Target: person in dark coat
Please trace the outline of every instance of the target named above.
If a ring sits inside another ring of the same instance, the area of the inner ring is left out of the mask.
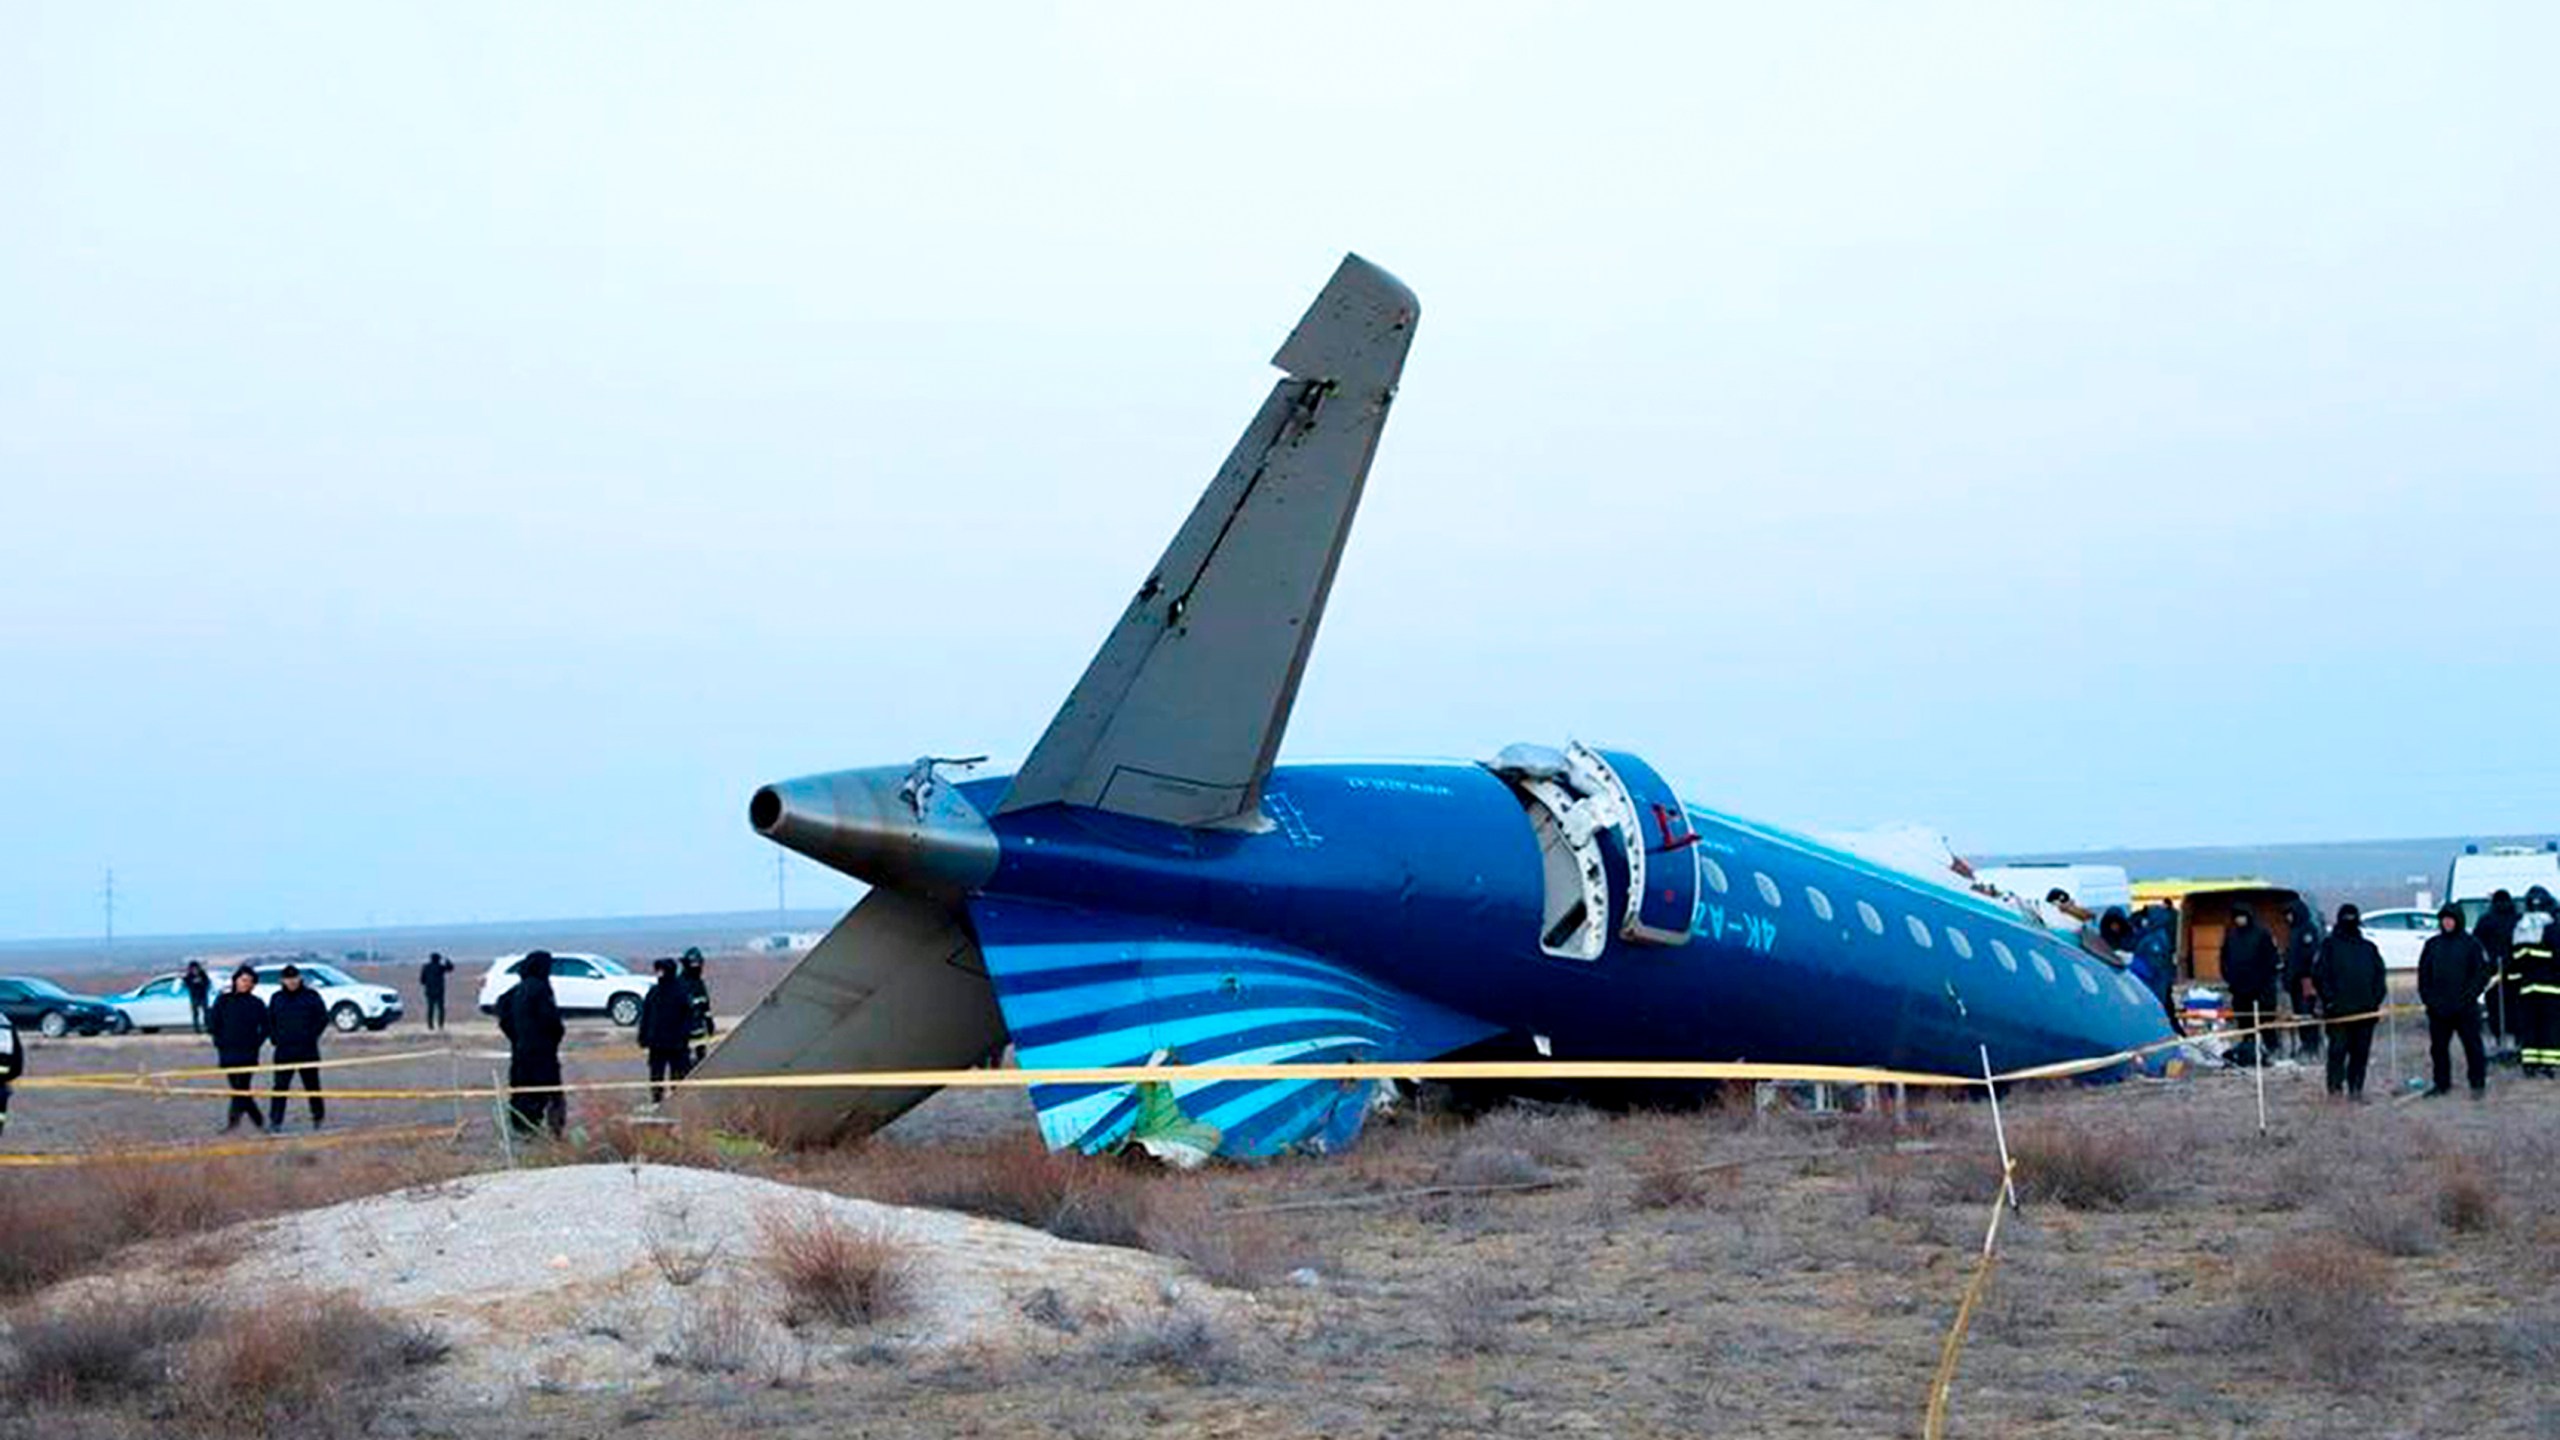
[[[2275,942],[2247,905],[2235,906],[2222,943],[2221,964],[2223,978],[2230,991],[2233,1024],[2247,1035],[2230,1053],[2231,1063],[2246,1065],[2266,1063],[2276,1037],[2270,1032],[2261,1033],[2258,1028],[2277,1021],[2276,992],[2282,961]]]
[[[2480,996],[2496,977],[2486,952],[2476,937],[2463,931],[2461,908],[2448,903],[2438,911],[2439,932],[2425,943],[2418,963],[2418,989],[2427,1014],[2433,1079],[2430,1097],[2451,1094],[2450,1047],[2457,1036],[2462,1046],[2469,1089],[2475,1099],[2485,1094],[2487,1065],[2481,1034]]]
[[[689,998],[691,1021],[690,1033],[696,1042],[691,1048],[691,1062],[698,1065],[707,1053],[707,1045],[701,1043],[716,1033],[716,1023],[704,973],[704,957],[698,948],[688,947],[681,957],[681,967],[684,989]]]
[[[207,1013],[206,1028],[214,1043],[218,1063],[232,1092],[224,1130],[235,1130],[243,1119],[262,1131],[265,1123],[253,1093],[254,1074],[270,1030],[267,1005],[255,995],[256,975],[254,969],[244,963],[232,973],[229,989],[216,998]]]
[[[655,981],[644,999],[637,1029],[637,1041],[647,1054],[652,1105],[664,1102],[664,1082],[671,1078],[681,1082],[692,1067],[693,1006],[690,994],[679,974],[677,960],[662,957],[654,962]]]
[[[2388,1000],[2387,976],[2382,956],[2373,942],[2361,933],[2360,910],[2352,904],[2340,906],[2333,931],[2322,943],[2315,961],[2314,980],[2324,1015],[2332,1017],[2327,1023],[2329,1052],[2326,1075],[2328,1092],[2361,1100],[2378,1012]]]
[[[200,961],[189,959],[182,975],[181,985],[189,1000],[191,1025],[196,1034],[204,1034],[211,995],[210,975]]]
[[[551,954],[538,949],[526,955],[516,966],[517,983],[500,997],[495,1007],[499,1028],[510,1043],[508,1107],[511,1127],[518,1135],[528,1135],[545,1128],[556,1138],[565,1130],[566,1098],[556,1087],[563,1083],[559,1049],[566,1032],[550,979]]]
[[[2320,1054],[2322,1047],[2322,1029],[2316,1022],[2318,1004],[2312,974],[2321,936],[2317,920],[2311,905],[2298,896],[2287,909],[2288,932],[2280,983],[2297,1026],[2292,1033],[2297,1057],[2308,1058]]]
[[[2548,890],[2538,885],[2528,891],[2512,937],[2510,976],[2515,1009],[2512,1017],[2525,1075],[2549,1077],[2560,1073],[2560,906]]]
[[[2514,896],[2505,889],[2496,890],[2473,930],[2498,976],[2489,997],[2485,1017],[2488,1035],[2504,1040],[2514,1035],[2515,1009],[2513,951],[2514,933],[2520,916]]]
[[[2166,905],[2154,904],[2143,907],[2132,918],[2133,936],[2133,959],[2129,967],[2158,999],[2174,1026],[2183,1033],[2183,1026],[2173,997],[2177,966],[2177,913]]]
[[[455,968],[454,964],[439,952],[433,952],[421,967],[419,979],[423,997],[425,1027],[431,1030],[446,1028],[446,980]]]
[[[8,1120],[11,1086],[24,1072],[24,1056],[14,1024],[4,1012],[0,1012],[0,1134],[4,1134]]]
[[[269,1129],[280,1130],[284,1127],[288,1090],[298,1067],[313,1129],[322,1127],[326,1115],[320,1073],[320,1039],[330,1026],[328,1006],[316,991],[307,986],[298,967],[288,963],[279,974],[279,989],[267,1003],[274,1067],[268,1118]]]

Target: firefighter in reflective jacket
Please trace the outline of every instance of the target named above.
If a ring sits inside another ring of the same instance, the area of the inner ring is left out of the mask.
[[[2548,890],[2537,885],[2529,892],[2514,931],[2511,955],[2518,1004],[2516,1020],[2523,1074],[2548,1077],[2560,1073],[2560,950],[2560,906]]]

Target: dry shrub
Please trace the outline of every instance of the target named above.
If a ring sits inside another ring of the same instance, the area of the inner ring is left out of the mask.
[[[2373,1361],[2393,1348],[2397,1315],[2391,1299],[2392,1270],[2382,1259],[2334,1235],[2297,1235],[2278,1240],[2264,1255],[2243,1265],[2236,1275],[2233,1306],[2228,1318],[2229,1338],[2248,1353],[2300,1357],[2315,1375],[2333,1384],[2348,1385],[2376,1379]]]
[[[1502,1145],[1477,1143],[1464,1146],[1441,1169],[1435,1179],[1436,1184],[1473,1189],[1532,1188],[1554,1184],[1554,1175],[1524,1150]]]
[[[1034,1141],[985,1147],[900,1151],[894,1165],[868,1167],[851,1177],[850,1191],[883,1201],[954,1210],[1043,1229],[1066,1240],[1140,1248],[1151,1182],[1143,1172],[1109,1161],[1053,1151]]]
[[[1685,1208],[1705,1203],[1712,1191],[1706,1176],[1699,1171],[1690,1150],[1658,1136],[1640,1152],[1631,1165],[1635,1180],[1629,1200],[1638,1209],[1664,1209]]]
[[[2474,1155],[2460,1151],[2447,1153],[2440,1161],[2436,1176],[2435,1217],[2449,1231],[2465,1235],[2495,1229],[2503,1219],[2500,1191],[2487,1166]]]
[[[854,1224],[817,1204],[794,1208],[770,1207],[756,1214],[760,1266],[785,1295],[784,1322],[794,1327],[817,1320],[845,1327],[865,1326],[898,1316],[911,1307],[915,1296],[916,1266],[910,1246],[883,1226]]]
[[[203,1302],[178,1294],[110,1290],[17,1316],[12,1332],[13,1353],[0,1371],[0,1395],[25,1404],[89,1404],[147,1393],[162,1382],[170,1369],[170,1348],[193,1337],[203,1326],[209,1313]]]
[[[208,1429],[257,1435],[296,1436],[357,1433],[366,1428],[386,1397],[402,1384],[403,1372],[438,1363],[450,1352],[446,1341],[424,1325],[384,1314],[351,1295],[286,1292],[226,1315],[191,1345],[176,1399],[181,1410]]]
[[[2432,1198],[2424,1192],[2403,1188],[2396,1174],[2363,1173],[2359,1179],[2334,1186],[2324,1205],[2342,1235],[2380,1255],[2406,1258],[2434,1253],[2441,1241]]]
[[[1487,1113],[1474,1121],[1468,1132],[1468,1142],[1520,1153],[1546,1170],[1575,1170],[1589,1166],[1596,1131],[1607,1122],[1597,1112],[1577,1107],[1552,1110],[1517,1104]]]
[[[745,1296],[732,1287],[722,1286],[684,1290],[667,1346],[653,1357],[658,1365],[697,1374],[734,1375],[768,1372],[775,1363],[775,1342],[765,1322]]]
[[[1918,1198],[1916,1186],[1912,1182],[1910,1162],[1900,1157],[1891,1155],[1871,1155],[1859,1162],[1855,1178],[1856,1188],[1866,1214],[1875,1217],[1900,1218],[1909,1214]]]
[[[1472,1269],[1460,1273],[1443,1288],[1437,1298],[1436,1315],[1446,1346],[1457,1353],[1483,1354],[1498,1350],[1505,1344],[1521,1303],[1529,1293],[1527,1285],[1515,1275],[1486,1269]]]
[[[2165,1201],[2165,1176],[2173,1160],[2153,1132],[2042,1119],[2015,1124],[2010,1131],[2010,1149],[2022,1202],[2048,1202],[2079,1210],[2116,1211],[2152,1209]],[[1998,1183],[1995,1160],[1992,1183]]]
[[[1237,1339],[1199,1313],[1177,1309],[1154,1318],[1111,1330],[1095,1347],[1102,1356],[1125,1366],[1155,1370],[1193,1384],[1218,1384],[1243,1379],[1251,1369]]]
[[[1148,1251],[1186,1262],[1209,1283],[1229,1288],[1254,1289],[1268,1284],[1287,1267],[1278,1237],[1267,1221],[1253,1216],[1219,1212],[1205,1194],[1192,1190],[1158,1196],[1141,1228],[1141,1243]]]
[[[704,1278],[724,1248],[719,1239],[701,1240],[693,1233],[690,1202],[678,1200],[653,1203],[642,1216],[642,1243],[654,1269],[672,1286],[682,1289]]]
[[[606,1114],[584,1128],[582,1141],[562,1147],[558,1159],[563,1163],[647,1163],[709,1169],[730,1169],[730,1158],[719,1151],[708,1138],[711,1132],[677,1126],[666,1121],[625,1111]]]

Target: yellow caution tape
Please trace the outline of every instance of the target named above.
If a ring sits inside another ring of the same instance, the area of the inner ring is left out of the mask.
[[[1560,1061],[1544,1060],[1214,1064],[996,1069],[985,1068],[822,1072],[653,1081],[640,1078],[567,1082],[549,1086],[357,1087],[328,1089],[327,1098],[350,1100],[496,1099],[515,1094],[562,1094],[660,1089],[697,1091],[907,1088],[1020,1088],[1045,1085],[1112,1085],[1154,1082],[1440,1080],[1586,1080],[1798,1082],[1960,1089],[1985,1086],[1985,1077],[1862,1066],[1696,1061]],[[303,1068],[265,1065],[120,1075],[38,1077],[18,1082],[26,1088],[97,1089],[171,1096],[221,1097],[234,1093],[226,1087],[174,1085],[164,1081]],[[2182,1035],[2107,1054],[1995,1073],[1988,1084],[2067,1078],[2103,1070],[2193,1042]],[[2381,1017],[2396,1006],[2350,1016],[2268,1021],[2253,1027],[2215,1032],[2220,1038],[2238,1039],[2255,1033]],[[333,1063],[374,1063],[448,1053],[427,1051]]]
[[[1924,1440],[1942,1440],[1957,1362],[1974,1313],[1987,1286],[1996,1258],[1996,1244],[2003,1214],[2007,1210],[2006,1178],[1994,1192],[1990,1218],[1978,1260],[1964,1291],[1951,1327],[1942,1343],[1940,1359],[1931,1384],[1924,1419]]]
[[[328,1134],[194,1145],[180,1145],[97,1152],[30,1153],[0,1154],[0,1168],[58,1168],[78,1166],[201,1160],[343,1148],[352,1145],[460,1138],[459,1126],[420,1126],[391,1129],[359,1129]]]
[[[218,1078],[233,1074],[263,1074],[273,1069],[335,1069],[406,1062],[457,1053],[448,1047],[304,1062],[260,1062],[245,1066],[191,1068],[154,1071],[99,1071],[25,1077],[14,1083],[18,1088],[80,1088],[95,1085],[148,1083],[171,1079]]]

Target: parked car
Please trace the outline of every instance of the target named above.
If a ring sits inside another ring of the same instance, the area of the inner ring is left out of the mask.
[[[638,1024],[642,1002],[654,977],[634,973],[617,960],[600,954],[574,952],[553,954],[550,979],[562,1015],[603,1015],[627,1029]],[[517,983],[516,967],[524,957],[520,954],[500,957],[492,963],[480,986],[478,1007],[483,1014],[494,1014],[498,999]]]
[[[15,1026],[55,1039],[77,1031],[85,1036],[131,1028],[120,1012],[101,997],[73,994],[51,980],[29,976],[0,977],[0,1013],[5,1013]]]
[[[2381,953],[2388,971],[2416,971],[2425,941],[2438,931],[2438,919],[2435,911],[2410,908],[2395,908],[2364,912],[2360,927]]]
[[[405,1005],[396,989],[356,980],[324,961],[296,960],[306,985],[319,994],[328,1009],[333,1027],[343,1034],[359,1029],[382,1030],[402,1017]],[[192,1021],[188,999],[177,972],[156,977],[107,1000],[131,1026],[149,1032],[190,1027]],[[257,962],[255,993],[262,999],[271,999],[281,986],[281,971],[286,961]],[[208,1002],[228,987],[230,970],[216,970]]]

